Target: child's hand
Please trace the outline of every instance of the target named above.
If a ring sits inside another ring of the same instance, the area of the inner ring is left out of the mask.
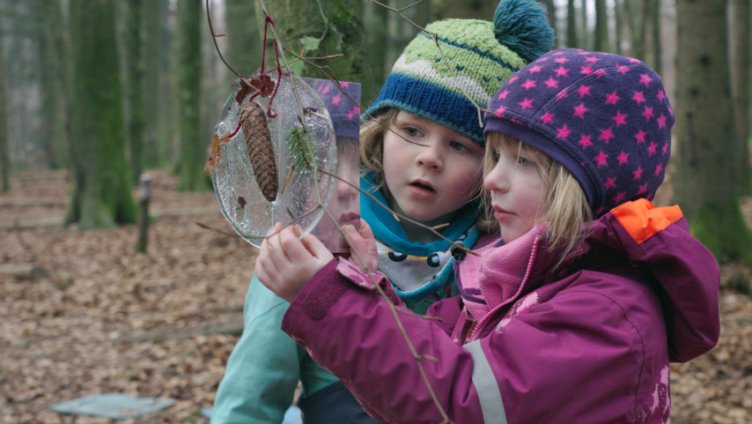
[[[371,272],[375,272],[378,264],[377,248],[375,238],[370,227],[365,221],[361,219],[359,230],[351,225],[346,225],[342,228],[347,238],[352,243],[350,260],[360,266],[364,271]]]
[[[290,301],[294,298],[306,282],[310,279],[333,258],[332,254],[316,237],[309,234],[299,239],[301,231],[299,226],[289,226],[285,228],[280,224],[276,224],[270,231],[261,246],[260,252],[257,258],[255,271],[260,281],[269,289],[284,299]]]

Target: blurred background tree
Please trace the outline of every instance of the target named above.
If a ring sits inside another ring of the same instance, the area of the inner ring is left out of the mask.
[[[65,223],[78,223],[80,228],[106,227],[121,223],[134,223],[136,216],[135,204],[130,191],[130,172],[124,154],[125,137],[123,117],[124,102],[120,68],[118,60],[115,26],[115,3],[110,1],[71,0],[69,4],[72,66],[72,121],[74,138],[70,141],[73,187]],[[50,123],[44,122],[43,127]]]

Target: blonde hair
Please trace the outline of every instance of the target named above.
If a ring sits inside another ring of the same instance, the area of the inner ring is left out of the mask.
[[[366,171],[372,171],[375,176],[375,183],[378,188],[381,188],[383,184],[383,142],[385,133],[396,119],[400,109],[390,108],[384,112],[375,117],[371,117],[360,126],[360,155],[361,161]]]
[[[388,108],[382,113],[365,121],[360,128],[360,156],[364,171],[371,171],[374,175],[374,183],[377,188],[386,188],[384,183],[383,154],[384,156],[383,146],[384,136],[396,119],[401,109],[395,108]],[[498,228],[493,217],[493,212],[490,206],[490,202],[481,201],[477,224],[480,229],[487,232],[491,232]],[[482,174],[477,180],[472,192],[474,194],[466,203],[470,202],[484,194]]]
[[[561,255],[557,266],[581,243],[586,234],[588,228],[587,224],[593,220],[593,215],[585,194],[576,178],[558,162],[536,148],[525,144],[513,137],[497,132],[491,132],[487,137],[486,150],[483,169],[484,176],[488,175],[497,163],[494,149],[503,146],[517,146],[518,154],[524,151],[532,154],[539,160],[538,169],[545,188],[543,201],[541,204],[536,223],[546,222],[548,226],[547,235],[551,248],[561,249]],[[490,209],[490,194],[486,191],[483,198]]]

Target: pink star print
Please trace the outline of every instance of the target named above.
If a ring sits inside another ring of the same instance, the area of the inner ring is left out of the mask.
[[[568,59],[566,58],[556,58],[554,61],[557,63],[564,63],[568,62]]]
[[[557,129],[557,138],[561,139],[565,139],[569,136],[570,132],[566,124]]]
[[[617,157],[617,158],[619,165],[623,165],[627,164],[629,156],[629,154],[623,151],[621,151]]]
[[[499,117],[503,117],[505,113],[506,109],[507,108],[503,106],[499,106],[494,112],[495,115]]]
[[[547,112],[541,116],[541,121],[545,124],[546,124],[550,123],[553,119],[553,114],[549,112]]]
[[[662,114],[657,118],[658,127],[660,128],[664,128],[666,125],[666,116]]]
[[[634,172],[633,170],[633,180],[637,180],[641,178],[642,177],[643,169],[640,165]]]
[[[528,98],[524,98],[522,101],[518,102],[519,106],[523,108],[524,109],[528,109],[532,108],[532,100]]]
[[[605,141],[607,144],[615,137],[614,135],[611,127],[608,128],[600,130],[600,133],[599,140]]]
[[[618,127],[627,123],[627,115],[619,111],[618,110],[615,116],[611,119],[613,119],[617,127]]]
[[[593,71],[591,66],[587,65],[580,68],[580,74],[586,75],[590,75]]]
[[[648,120],[653,117],[653,112],[654,114],[653,107],[645,106],[643,111],[642,116],[647,120]]]
[[[646,135],[645,131],[641,130],[635,134],[635,138],[637,142],[637,144],[641,144],[645,142],[646,140]]]
[[[615,186],[616,178],[614,177],[608,177],[604,185],[605,189],[607,189],[607,190],[612,188]]]
[[[634,91],[632,98],[635,102],[639,104],[644,102],[646,101],[644,95],[645,94],[641,91]]]
[[[663,101],[665,98],[666,97],[664,92],[663,90],[659,90],[656,96],[658,100],[659,100]]]
[[[552,77],[550,77],[544,81],[544,84],[549,88],[558,88],[558,81]]]
[[[605,75],[606,73],[605,69],[601,68],[594,70],[593,74],[600,78],[601,77]]]
[[[662,154],[664,154],[664,155],[668,152],[669,146],[669,144],[664,144],[662,148]]]
[[[644,184],[639,187],[639,191],[636,193],[639,195],[643,195],[641,194],[647,193],[647,184]]]
[[[356,105],[349,113],[348,111],[348,120],[352,120],[360,114],[360,107]]]
[[[589,135],[581,135],[579,142],[583,149],[585,149],[592,145],[591,136]]]
[[[541,71],[542,69],[542,67],[538,65],[533,65],[535,66],[530,67],[529,72],[532,73],[537,73]]]
[[[649,156],[651,156],[655,154],[657,150],[657,145],[653,142],[651,142],[648,147],[647,151],[648,151]]]
[[[531,79],[527,79],[522,85],[523,88],[527,90],[531,89],[536,87],[536,81]]]
[[[619,204],[623,202],[626,196],[624,192],[620,192],[613,198],[613,202]]]
[[[592,87],[585,85],[581,85],[583,86],[578,87],[577,91],[580,97],[581,98],[586,97],[584,96],[590,95],[590,88]]]
[[[555,69],[556,76],[560,77],[564,77],[568,76],[569,70],[566,68],[562,66],[559,66],[559,67]]]
[[[593,56],[589,56],[584,60],[589,63],[594,63],[598,61],[599,59],[597,57]]]
[[[662,173],[663,169],[663,165],[662,164],[658,164],[655,169],[654,174],[654,176],[657,176]]]
[[[617,67],[618,72],[623,73],[621,74],[625,74],[627,73],[629,69],[628,66],[622,65],[621,65]]]
[[[497,97],[497,99],[502,100],[507,98],[509,94],[510,93],[508,89],[506,89],[499,93],[499,94]]]
[[[338,95],[333,96],[331,100],[332,104],[336,106],[340,104],[341,100],[341,98],[340,94],[336,94]]]
[[[574,107],[574,117],[583,118],[584,118],[585,113],[589,110],[585,105],[584,103],[580,103]]]
[[[596,163],[598,168],[604,167],[607,165],[607,161],[608,155],[606,154],[602,151],[601,150],[595,158]]]
[[[606,98],[606,104],[608,105],[612,105],[616,104],[619,100],[621,98],[617,95],[616,91],[612,91],[614,92],[608,94]]]
[[[652,79],[648,74],[641,74],[640,77],[640,83],[643,85],[648,86]]]

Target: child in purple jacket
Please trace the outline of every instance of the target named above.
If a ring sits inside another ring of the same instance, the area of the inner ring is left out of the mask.
[[[378,283],[393,302],[397,300],[375,267],[372,235],[365,224],[347,231],[359,254],[337,261],[313,236],[298,237],[296,228],[288,228],[265,241],[255,268],[263,284],[292,302],[281,326],[311,353],[314,359],[338,376],[374,417],[385,422],[430,423],[453,421],[459,423],[501,422],[666,423],[670,417],[669,362],[689,360],[713,348],[719,337],[718,291],[720,270],[712,254],[691,234],[678,206],[656,208],[650,201],[663,180],[669,158],[673,114],[659,76],[640,61],[611,54],[567,49],[550,52],[522,69],[501,88],[490,103],[486,118],[485,186],[502,238],[477,249],[456,265],[461,295],[435,304],[428,312],[435,320],[399,312],[400,327],[389,306],[374,288]],[[403,329],[420,357],[415,360],[402,337]]]

